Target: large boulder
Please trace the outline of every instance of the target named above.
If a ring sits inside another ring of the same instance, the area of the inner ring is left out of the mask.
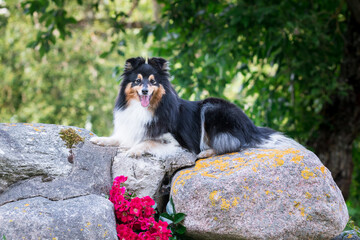
[[[37,236],[34,227],[42,226],[43,221],[49,220],[45,227],[58,230],[53,232],[59,234],[67,231],[68,226],[65,222],[73,223],[76,228],[85,222],[79,220],[79,225],[72,221],[76,219],[90,220],[99,219],[102,230],[106,229],[109,233],[103,238],[108,239],[116,239],[115,220],[113,209],[110,202],[103,197],[108,194],[112,184],[111,167],[113,158],[116,154],[117,148],[101,147],[92,144],[87,140],[95,134],[86,130],[73,127],[86,141],[75,146],[72,159],[68,159],[70,154],[59,134],[60,130],[69,127],[43,124],[0,124],[0,232],[8,239],[20,239],[29,233],[29,239],[37,239],[45,236],[39,231]],[[70,239],[99,239],[94,227],[90,227]],[[18,220],[21,216],[21,212],[8,210],[16,207],[20,208],[21,205],[25,206],[23,215],[27,216],[21,224]],[[101,222],[104,216],[110,217],[107,221]],[[34,232],[30,232],[27,228],[34,228]],[[79,203],[85,204],[81,208]],[[34,215],[37,210],[39,215]],[[40,217],[40,212],[45,214]]]
[[[189,235],[195,239],[288,239],[330,239],[341,233],[349,219],[347,209],[342,194],[333,180],[329,171],[311,151],[291,149],[284,150],[268,149],[249,149],[238,153],[234,153],[198,160],[194,167],[179,171],[174,177],[172,182],[171,193],[177,212],[182,212],[187,215],[184,222]]]

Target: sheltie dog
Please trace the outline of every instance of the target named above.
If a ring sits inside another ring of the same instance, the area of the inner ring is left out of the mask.
[[[209,98],[199,101],[190,101],[184,100],[179,97],[169,81],[170,77],[168,63],[164,58],[151,58],[147,60],[141,57],[127,59],[114,110],[114,128],[113,135],[109,137],[93,137],[90,141],[99,145],[123,146],[129,148],[128,155],[137,157],[145,153],[159,155],[163,152],[169,152],[173,145],[169,145],[169,137],[164,137],[170,135],[184,148],[196,154],[201,158],[219,154],[240,151],[247,148],[290,148],[305,149],[299,143],[271,129],[255,126],[239,107],[225,100],[216,98]]]

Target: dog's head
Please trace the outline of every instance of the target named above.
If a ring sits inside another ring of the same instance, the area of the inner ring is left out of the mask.
[[[143,107],[149,107],[155,109],[161,100],[162,96],[166,93],[165,86],[170,84],[168,79],[169,77],[168,67],[168,63],[165,59],[161,58],[151,58],[146,62],[144,58],[140,57],[135,58],[131,58],[126,61],[123,76],[123,80],[121,84],[121,88],[123,88],[126,100],[127,103],[133,100],[139,101]]]

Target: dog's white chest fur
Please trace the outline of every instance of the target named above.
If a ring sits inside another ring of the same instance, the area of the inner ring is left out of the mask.
[[[151,112],[146,108],[141,106],[140,102],[132,100],[126,108],[121,110],[114,110],[114,128],[113,137],[117,138],[122,146],[127,147],[131,147],[137,144],[145,139],[146,129],[146,124],[150,123],[153,119]]]

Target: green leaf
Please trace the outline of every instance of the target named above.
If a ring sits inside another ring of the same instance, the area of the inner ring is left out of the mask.
[[[172,198],[172,196],[166,206],[166,212],[171,215],[175,214],[176,213],[174,205]]]
[[[100,54],[100,58],[106,58],[108,56],[110,56],[108,55],[112,52],[109,51],[105,51],[107,52],[104,52]]]
[[[174,220],[173,216],[172,216],[167,213],[163,213],[159,215],[161,216],[159,217],[165,218],[172,221]]]
[[[174,220],[175,225],[176,224],[184,220],[186,215],[183,213],[177,213],[176,215],[175,213]]]
[[[28,48],[35,48],[39,43],[39,41],[33,41],[29,42],[26,46]]]
[[[186,227],[182,225],[178,225],[175,231],[177,233],[181,235],[185,233],[186,231]]]

